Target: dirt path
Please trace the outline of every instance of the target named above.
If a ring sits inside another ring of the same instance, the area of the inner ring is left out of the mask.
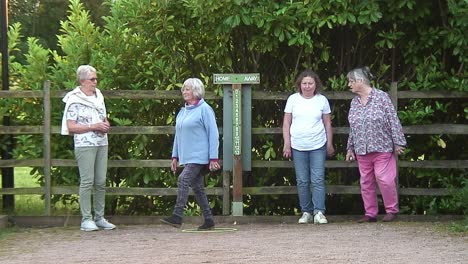
[[[37,263],[148,263],[318,263],[468,263],[468,235],[448,234],[435,224],[429,223],[418,223],[399,222],[383,224],[381,223],[371,224],[340,223],[324,225],[270,224],[220,225],[219,227],[235,227],[238,231],[219,233],[187,233],[169,226],[157,225],[138,225],[120,226],[114,231],[81,232],[75,227],[61,228],[25,229],[9,234],[0,241],[0,263],[16,264]],[[194,228],[194,225],[184,225],[183,228]]]

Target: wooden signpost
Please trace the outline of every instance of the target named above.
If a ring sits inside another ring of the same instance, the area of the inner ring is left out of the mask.
[[[256,84],[260,83],[260,74],[256,73],[249,73],[245,74],[214,74],[213,78],[214,84],[224,84],[223,90],[224,94],[223,99],[223,172],[232,171],[233,179],[232,216],[243,216],[243,204],[242,181],[243,171],[247,171],[251,170],[251,84]],[[232,159],[228,158],[232,155]]]

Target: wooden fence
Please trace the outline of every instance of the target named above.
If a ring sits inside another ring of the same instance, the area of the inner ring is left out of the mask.
[[[43,98],[44,108],[44,122],[42,126],[0,126],[0,134],[6,135],[37,134],[43,135],[44,143],[43,158],[39,159],[19,160],[0,160],[0,167],[43,167],[45,184],[43,187],[30,188],[0,188],[0,195],[45,195],[45,215],[51,215],[51,196],[61,194],[78,194],[78,186],[51,186],[51,167],[70,167],[77,166],[75,160],[59,159],[52,159],[50,146],[51,134],[60,134],[60,126],[51,126],[51,98],[62,98],[67,91],[50,91],[50,83],[46,81],[43,91],[0,91],[0,98]],[[428,91],[397,91],[397,84],[392,82],[390,94],[396,108],[398,99],[459,99],[468,97],[468,92]],[[156,100],[171,99],[180,100],[180,91],[155,91],[145,90],[136,92],[123,90],[104,90],[103,93],[106,99],[152,99]],[[433,124],[429,125],[403,126],[404,134],[451,134],[468,135],[468,125],[460,124]],[[439,160],[407,161],[399,160],[398,167],[425,168],[463,169],[468,168],[468,160]],[[177,188],[131,188],[107,187],[107,195],[124,195],[135,196],[142,195],[165,196],[173,196],[177,194]],[[109,134],[146,134],[150,135],[163,134],[173,134],[175,129],[171,126],[117,126],[111,128]],[[230,215],[231,172],[223,172],[223,186],[206,188],[207,194],[222,196],[223,200],[223,215]],[[297,194],[296,186],[261,186],[259,187],[242,187],[242,193],[252,195]],[[166,160],[109,160],[108,167],[170,167],[170,159]],[[449,195],[448,190],[439,188],[399,188],[399,194],[406,195],[442,196]],[[290,93],[257,91],[253,89],[252,100],[286,100]],[[252,168],[293,168],[292,161],[270,161],[252,160]],[[333,194],[360,194],[359,186],[337,185],[328,185],[327,192]],[[329,100],[350,100],[354,95],[347,91],[327,91],[326,95]],[[325,162],[327,168],[352,168],[357,167],[357,163],[350,163],[343,161],[329,160]],[[252,134],[282,134],[282,128],[252,128]],[[349,127],[334,127],[334,134],[348,134]],[[211,92],[206,92],[205,99],[222,99]]]

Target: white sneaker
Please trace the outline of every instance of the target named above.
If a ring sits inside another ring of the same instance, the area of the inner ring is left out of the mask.
[[[86,220],[81,223],[80,231],[95,231],[99,229],[96,225],[94,221],[90,220]]]
[[[312,215],[310,213],[306,212],[304,212],[302,216],[298,221],[299,224],[306,224],[312,222]]]
[[[96,221],[96,226],[105,230],[112,230],[116,228],[116,226],[109,222],[104,218],[99,219],[101,220]]]
[[[315,214],[314,219],[314,224],[327,224],[328,222],[326,218],[323,214],[323,213],[319,211],[319,212]]]

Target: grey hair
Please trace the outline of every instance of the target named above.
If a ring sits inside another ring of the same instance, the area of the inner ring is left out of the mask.
[[[190,78],[185,80],[181,89],[182,92],[186,86],[191,87],[193,94],[196,98],[201,99],[204,97],[205,89],[204,91],[204,86],[201,80],[197,78]]]
[[[370,85],[370,82],[374,77],[370,71],[369,67],[365,66],[367,67],[357,68],[352,70],[347,74],[347,78],[354,80],[361,80],[365,83],[369,85]]]
[[[95,73],[97,72],[95,68],[89,65],[80,65],[77,69],[76,74],[77,76],[77,80],[79,83],[82,79],[83,80],[87,79],[90,73]]]

